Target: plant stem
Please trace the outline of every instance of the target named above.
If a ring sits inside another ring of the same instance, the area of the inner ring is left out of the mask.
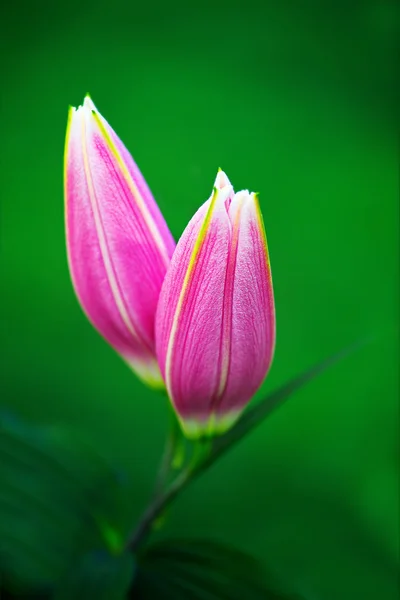
[[[143,515],[136,529],[128,541],[127,546],[131,551],[136,551],[148,534],[152,524],[156,518],[170,503],[192,480],[209,467],[229,449],[257,426],[272,412],[295,392],[331,366],[365,345],[371,339],[367,338],[348,347],[313,367],[290,381],[277,390],[273,392],[252,408],[245,413],[231,430],[210,444],[210,440],[201,442],[194,449],[193,459],[186,468],[181,471],[165,492],[155,498]]]
[[[193,457],[185,469],[184,468],[163,494],[156,496],[143,515],[136,529],[129,540],[127,546],[132,551],[136,551],[146,536],[155,520],[165,509],[180,491],[193,479],[200,473],[206,464],[211,451],[211,444],[210,440],[195,441]]]
[[[171,407],[169,407],[169,428],[163,453],[158,473],[154,490],[154,497],[159,497],[168,478],[176,449],[178,438],[180,433],[178,424],[174,413]]]
[[[181,472],[163,494],[155,498],[143,515],[136,529],[129,540],[127,546],[132,551],[136,551],[148,533],[154,520],[186,485],[194,475],[194,469],[188,468]]]

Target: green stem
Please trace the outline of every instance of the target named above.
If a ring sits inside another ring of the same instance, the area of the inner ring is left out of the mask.
[[[179,474],[162,495],[158,496],[149,506],[129,540],[127,546],[131,550],[135,552],[147,536],[155,519],[191,481],[208,468],[229,449],[238,442],[261,422],[290,396],[295,392],[331,366],[364,346],[371,339],[367,338],[352,345],[301,374],[282,386],[244,414],[234,427],[224,435],[214,441],[211,446],[210,441],[200,442],[195,446],[192,460],[186,468]]]
[[[166,508],[178,494],[184,488],[202,471],[204,465],[206,464],[211,451],[211,444],[210,440],[204,440],[195,443],[191,460],[188,465],[176,478],[167,489],[164,494],[155,498],[143,515],[136,530],[133,533],[126,546],[135,552],[147,535],[156,519]]]
[[[134,552],[136,551],[149,532],[154,521],[159,514],[162,513],[169,504],[175,497],[187,484],[191,479],[193,475],[193,472],[189,467],[180,473],[164,493],[164,494],[155,498],[143,515],[136,529],[129,540],[127,546]]]
[[[167,480],[170,472],[176,450],[178,438],[180,433],[178,424],[174,413],[171,407],[169,407],[169,428],[163,453],[158,473],[154,490],[154,497],[160,496]]]

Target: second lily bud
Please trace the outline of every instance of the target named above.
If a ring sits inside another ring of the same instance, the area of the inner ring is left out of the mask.
[[[192,218],[179,241],[163,284],[157,310],[156,327],[156,344],[158,360],[170,398],[176,410],[185,434],[190,438],[220,434],[232,426],[263,381],[271,365],[275,342],[275,316],[273,291],[266,237],[258,200],[256,194],[245,191],[235,193],[226,175],[219,171],[211,197]]]

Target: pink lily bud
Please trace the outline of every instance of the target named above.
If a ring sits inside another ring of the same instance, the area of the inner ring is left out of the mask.
[[[82,107],[70,109],[66,136],[65,157],[65,213],[68,262],[75,292],[86,315],[93,325],[145,383],[155,387],[164,386],[155,356],[155,316],[160,290],[175,247],[174,240],[146,183],[129,153],[113,130],[96,109],[90,98],[86,97]]]
[[[272,361],[275,342],[275,315],[273,289],[266,237],[261,212],[256,194],[242,191],[235,194],[226,174],[219,171],[212,196],[197,212],[189,223],[179,241],[161,290],[156,319],[156,341],[157,355],[168,393],[187,437],[192,438],[222,434],[233,425],[266,376]]]

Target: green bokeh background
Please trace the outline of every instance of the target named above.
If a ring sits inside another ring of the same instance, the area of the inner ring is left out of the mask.
[[[273,368],[258,398],[319,360],[363,336],[373,334],[376,340],[307,386],[195,484],[176,503],[164,533],[213,536],[252,551],[307,600],[389,600],[396,598],[398,553],[398,351],[399,183],[395,117],[396,100],[395,57],[400,15],[394,2],[375,0],[360,2],[204,2],[192,4],[181,1],[139,3],[117,0],[58,3],[43,1],[6,6],[1,22],[2,78],[1,295],[2,369],[1,404],[34,421],[62,422],[81,429],[135,480],[136,492],[132,500],[132,519],[136,518],[146,503],[163,443],[168,415],[164,400],[143,387],[85,319],[75,298],[66,264],[63,215],[62,158],[68,104],[78,105],[87,91],[134,155],[177,240],[196,208],[208,198],[219,165],[227,172],[236,189],[247,188],[259,191],[269,241],[277,309],[277,347]]]

